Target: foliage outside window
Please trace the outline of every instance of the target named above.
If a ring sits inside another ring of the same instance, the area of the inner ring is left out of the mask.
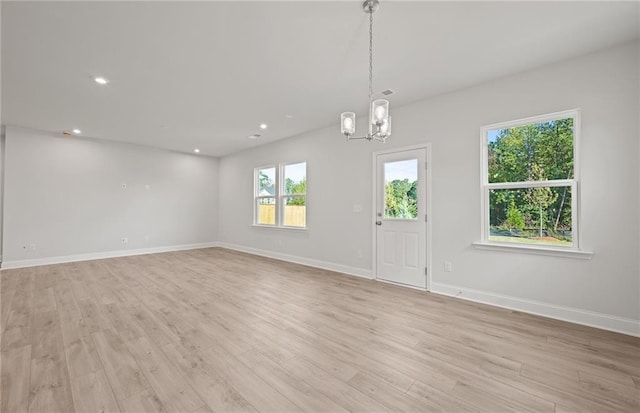
[[[579,112],[575,110],[482,127],[483,221],[483,241],[494,243],[524,244],[551,247],[578,248],[577,205],[578,195],[576,157],[576,146],[579,122]]]
[[[306,192],[307,188],[306,171],[306,162],[295,163],[266,166],[255,169],[255,205],[254,224],[267,226],[306,228]]]
[[[407,160],[385,163],[384,169],[385,187],[384,201],[385,203],[385,219],[417,219],[418,207],[418,198],[417,194],[418,190],[418,162],[416,158]]]

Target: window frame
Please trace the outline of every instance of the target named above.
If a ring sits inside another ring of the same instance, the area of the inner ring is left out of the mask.
[[[580,178],[579,151],[581,120],[581,113],[580,109],[567,110],[482,126],[480,130],[480,162],[481,174],[480,178],[481,200],[481,241],[475,244],[479,247],[495,246],[499,249],[514,251],[532,250],[552,252],[581,252],[581,244],[579,215],[580,199]],[[573,179],[490,183],[488,173],[488,158],[489,154],[488,139],[488,133],[493,130],[517,127],[563,119],[573,118]],[[541,187],[549,188],[567,186],[571,188],[572,226],[572,246],[567,246],[493,241],[489,239],[490,229],[490,191],[497,189],[521,189]]]
[[[281,170],[279,186],[280,185],[279,191],[280,203],[280,215],[279,226],[283,228],[304,229],[306,228],[306,216],[305,219],[305,226],[302,227],[298,226],[284,225],[285,218],[286,202],[285,204],[287,198],[304,198],[305,202],[305,210],[307,206],[307,193],[301,194],[291,194],[286,192],[286,179],[285,168],[290,165],[294,165],[304,163],[305,165],[305,179],[306,181],[307,169],[307,161],[296,161],[294,162],[284,162],[279,164],[280,172]]]
[[[308,227],[306,218],[305,221],[305,226],[298,226],[284,225],[285,201],[288,198],[304,198],[305,202],[305,208],[308,208],[307,201],[307,191],[303,194],[290,194],[286,193],[285,184],[285,166],[304,163],[305,165],[305,180],[307,179],[308,161],[290,161],[254,167],[253,201],[253,226],[258,227],[297,230],[306,230]],[[270,168],[275,168],[275,188],[274,195],[264,196],[259,196],[259,171]],[[264,224],[258,223],[258,203],[260,199],[270,199],[273,198],[275,203],[275,224]]]
[[[271,164],[254,168],[253,201],[253,225],[264,227],[275,227],[278,222],[277,216],[278,192],[278,164]],[[260,199],[270,199],[273,198],[276,211],[275,212],[275,224],[264,224],[258,223],[258,203]],[[269,169],[274,167],[275,173],[275,190],[273,195],[259,195],[260,190],[259,183],[260,182],[259,173],[262,170]]]

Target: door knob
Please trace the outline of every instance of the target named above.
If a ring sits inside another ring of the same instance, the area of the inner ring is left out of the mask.
[[[382,225],[382,221],[379,220],[375,222],[377,226],[378,224],[378,226]]]

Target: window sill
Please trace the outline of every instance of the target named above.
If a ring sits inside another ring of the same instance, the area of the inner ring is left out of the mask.
[[[591,259],[593,256],[593,252],[570,249],[564,249],[535,246],[513,245],[484,242],[473,242],[472,245],[477,249],[529,254],[561,257],[579,259]]]
[[[296,231],[300,231],[304,232],[308,230],[308,228],[306,227],[298,227],[282,226],[268,225],[252,224],[252,227],[257,228],[272,229],[281,230]]]

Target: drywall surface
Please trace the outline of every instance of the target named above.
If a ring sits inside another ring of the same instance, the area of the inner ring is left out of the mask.
[[[4,262],[29,261],[52,257],[60,257],[125,250],[147,249],[212,242],[217,240],[217,205],[218,159],[171,152],[138,146],[75,138],[58,137],[9,127],[6,131],[4,229]],[[122,243],[122,238],[127,238],[127,243]]]
[[[0,101],[0,264],[2,261],[2,243],[3,239],[2,235],[3,231],[3,211],[4,197],[3,193],[4,187],[4,128],[2,121],[2,115],[1,98]],[[2,68],[1,59],[1,52],[0,54],[0,96],[2,96],[2,81],[1,66]],[[2,8],[0,5],[0,45],[1,43],[1,34]]]
[[[287,256],[354,269],[354,273],[366,275],[372,271],[371,251],[374,217],[372,209],[372,152],[423,143],[432,143],[432,221],[433,229],[431,273],[433,285],[449,291],[457,289],[483,292],[486,297],[505,297],[531,304],[621,318],[634,324],[639,318],[639,251],[638,88],[638,44],[623,45],[398,108],[392,106],[394,134],[386,144],[358,141],[346,143],[339,131],[339,112],[356,109],[363,116],[366,108],[336,107],[336,126],[220,158],[220,220],[219,237],[222,244],[278,256]],[[582,248],[595,254],[590,260],[479,250],[471,245],[480,239],[480,126],[575,108],[582,110],[580,153],[580,216]],[[308,229],[304,232],[252,227],[253,167],[288,161],[308,161]],[[453,272],[444,272],[444,260],[453,262]],[[362,205],[362,213],[354,213],[354,205]],[[364,119],[358,119],[359,131],[363,131]]]
[[[3,221],[4,216],[3,212],[4,204],[4,185],[5,155],[5,127],[0,125],[0,263],[2,262],[3,230]]]

